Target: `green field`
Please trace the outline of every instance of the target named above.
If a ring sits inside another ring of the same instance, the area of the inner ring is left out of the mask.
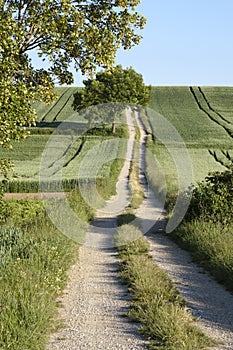
[[[54,89],[58,96],[57,100],[51,105],[46,105],[43,103],[35,103],[33,106],[36,110],[38,116],[37,121],[37,126],[34,128],[30,128],[30,134],[28,138],[19,142],[13,142],[13,150],[0,149],[0,157],[13,159],[14,164],[15,178],[11,183],[7,190],[11,192],[26,191],[31,192],[39,190],[37,184],[40,176],[42,176],[44,181],[52,182],[57,181],[56,176],[60,169],[62,163],[62,179],[76,184],[80,165],[86,155],[92,148],[96,148],[96,154],[92,154],[92,159],[89,159],[89,168],[95,163],[99,161],[105,160],[108,155],[118,158],[124,158],[126,143],[117,141],[115,142],[111,141],[112,137],[106,128],[106,133],[95,131],[91,134],[83,134],[83,130],[88,128],[86,120],[76,112],[73,107],[74,95],[80,88],[74,87],[58,87]],[[47,164],[40,164],[44,150],[48,146],[47,142],[51,139],[51,136],[59,125],[72,116],[76,116],[72,119],[72,123],[67,122],[62,130],[58,132],[52,145],[49,149],[49,155]],[[110,161],[103,165],[102,169],[98,170],[98,179],[108,178],[113,161]],[[115,139],[126,131],[121,128],[117,128]],[[86,158],[85,164],[86,172],[88,166]],[[76,131],[73,132],[74,122]],[[50,190],[54,187],[49,185]],[[124,116],[122,116],[122,121],[124,121]]]
[[[38,102],[33,105],[37,113],[38,117],[38,122],[44,122],[49,123],[56,122],[60,122],[65,120],[74,114],[74,110],[72,106],[72,105],[74,101],[74,93],[81,89],[77,87],[56,87],[55,89],[55,93],[56,93],[58,97],[56,101],[51,105],[47,105],[43,103]]]
[[[230,87],[203,87],[202,90],[203,91],[205,95],[207,100],[212,108],[230,123],[233,124],[233,89]]]
[[[192,88],[186,87],[152,87],[151,100],[149,107],[164,116],[167,120],[171,122],[178,131],[188,147],[233,148],[233,144],[232,139],[223,127],[225,123],[222,120],[222,126],[212,120],[204,111],[200,109],[194,95],[191,91],[194,91],[195,95],[199,98],[204,110],[208,111],[207,105],[204,104],[199,95],[201,95],[197,87]],[[221,97],[226,99],[225,94],[222,94],[223,89],[219,88],[219,100],[221,103]],[[230,113],[230,105],[228,105],[228,113]],[[229,92],[233,93],[233,87]]]
[[[174,126],[181,136],[189,152],[192,164],[195,181],[201,181],[211,170],[223,171],[233,156],[233,87],[152,87],[151,100],[149,107],[163,116]],[[33,106],[38,113],[37,127],[31,130],[31,135],[24,141],[14,143],[13,151],[0,149],[0,157],[11,157],[14,162],[17,181],[38,181],[39,172],[42,153],[51,134],[60,123],[76,113],[73,108],[74,93],[81,88],[75,87],[55,87],[58,98],[51,106],[36,102]],[[58,154],[60,149],[60,157],[63,162],[63,179],[76,179],[80,163],[87,152],[98,144],[103,143],[108,137],[99,135],[81,137],[74,141],[70,135],[64,135],[57,139],[54,152]],[[156,145],[153,149],[170,184],[176,184],[176,167],[165,147],[156,141]],[[99,159],[110,152],[119,157],[122,153],[122,145],[115,144],[115,150],[112,149],[112,144],[106,150],[106,143],[97,150]],[[49,170],[45,170],[45,174],[53,177],[58,169],[58,162],[52,161],[48,164]],[[111,163],[107,163],[98,174],[101,178],[109,174]],[[76,112],[77,124],[82,128],[86,121]],[[153,113],[148,113],[149,120],[153,121]],[[156,138],[156,125],[153,125],[153,133]],[[51,160],[53,158],[53,150],[51,150]],[[65,150],[63,143],[67,144]]]
[[[192,163],[195,182],[203,180],[208,173],[214,171],[225,171],[225,165],[230,163],[225,154],[228,152],[229,159],[232,155],[233,147],[233,88],[211,87],[200,88],[198,87],[153,87],[151,97],[150,108],[159,113],[174,126],[182,138],[188,150]],[[176,167],[167,150],[162,144],[158,143],[154,150],[157,158],[163,169],[169,183],[176,184],[177,178]],[[153,126],[153,113],[148,112],[151,121],[153,132],[156,138],[156,125]],[[171,146],[175,149],[176,145]]]
[[[0,322],[1,331],[0,347],[18,349],[44,348],[47,332],[52,331],[51,326],[54,321],[57,299],[67,280],[66,270],[77,256],[77,247],[63,235],[59,234],[47,217],[41,201],[27,200],[0,201],[0,242],[3,247],[2,252],[0,303],[2,307]],[[231,101],[233,96],[233,88],[197,87],[153,87],[150,107],[165,117],[176,129],[182,137],[191,158],[195,182],[205,178],[209,171],[225,170],[233,155],[233,118]],[[152,347],[158,347],[165,338],[167,347],[174,349],[186,348],[200,349],[209,341],[195,329],[191,329],[183,303],[178,297],[170,282],[165,275],[157,270],[150,257],[144,254],[148,250],[142,240],[141,246],[136,244],[126,248],[127,261],[122,266],[122,277],[131,277],[133,282],[130,288],[133,298],[131,317],[143,324],[144,333],[152,342]],[[127,137],[126,128],[117,127],[116,135],[110,135],[109,129],[94,130],[77,138],[72,134],[72,130],[68,124],[63,133],[58,134],[43,165],[42,173],[46,181],[51,181],[49,189],[55,190],[53,183],[58,177],[61,166],[64,180],[69,181],[72,189],[76,186],[75,180],[81,168],[81,178],[85,180],[97,171],[97,188],[102,198],[109,198],[115,192],[115,186],[123,161],[116,158],[123,158],[126,150],[126,142],[120,142],[118,137]],[[194,206],[193,212],[197,215],[197,207],[202,215],[184,223],[177,230],[175,237],[183,246],[195,253],[194,258],[232,291],[233,287],[232,270],[233,266],[232,251],[232,193],[232,182],[216,196],[205,196],[216,211],[221,213],[222,222],[214,221],[214,212],[207,201],[205,209],[200,201]],[[0,158],[12,158],[15,164],[16,179],[12,181],[11,191],[19,192],[37,190],[42,155],[52,132],[60,123],[73,114],[73,94],[79,88],[56,88],[58,100],[50,106],[35,104],[38,115],[37,127],[31,130],[31,134],[26,140],[14,143],[13,150],[0,150]],[[149,112],[144,121],[149,134],[153,131],[155,142],[148,136],[148,145],[160,163],[167,181],[167,189],[172,207],[172,195],[178,183],[176,166],[165,146],[156,137],[156,125],[153,121],[153,113]],[[88,206],[77,187],[68,198],[72,208],[87,222],[93,218],[94,210]],[[138,184],[138,169],[131,169],[131,188]],[[172,134],[169,134],[171,150],[179,154],[180,144],[172,142]],[[146,161],[157,184],[158,178],[153,162],[148,165]],[[76,123],[82,128],[86,121],[77,116]],[[123,214],[122,222],[134,214],[130,211]],[[139,185],[137,203],[141,202],[143,194]],[[92,177],[88,189],[92,194]],[[103,163],[103,167],[98,168],[99,161]],[[124,237],[129,232],[122,230]],[[136,171],[136,180],[132,181]]]

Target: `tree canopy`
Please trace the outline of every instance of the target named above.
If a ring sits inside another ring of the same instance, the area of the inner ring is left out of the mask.
[[[75,95],[75,108],[79,111],[83,110],[84,116],[88,121],[90,126],[102,123],[108,123],[113,122],[116,113],[121,113],[126,106],[135,105],[146,106],[150,99],[150,93],[151,87],[144,84],[142,75],[136,72],[132,67],[123,69],[121,65],[117,65],[117,66],[105,71],[101,71],[97,73],[95,79],[89,79],[84,81],[84,88]],[[100,107],[95,108],[96,105],[100,105]],[[103,104],[107,104],[105,109]],[[92,107],[87,109],[86,108],[92,106]]]
[[[97,67],[113,67],[116,51],[121,47],[128,49],[139,43],[141,37],[136,29],[143,29],[145,22],[144,17],[136,12],[135,8],[141,0],[75,0],[0,0],[0,34],[1,38],[0,45],[0,145],[11,146],[11,141],[27,136],[26,126],[34,125],[36,118],[35,113],[31,106],[32,102],[39,100],[49,102],[54,98],[53,89],[54,83],[65,84],[72,84],[73,76],[70,70],[70,64],[74,62],[75,69],[80,71],[84,74],[91,75],[95,73]],[[35,48],[40,58],[49,62],[49,67],[39,70],[34,67],[28,53]]]

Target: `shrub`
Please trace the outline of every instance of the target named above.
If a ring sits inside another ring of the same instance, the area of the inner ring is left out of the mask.
[[[13,199],[8,201],[0,200],[0,225],[5,225],[12,226],[12,225],[21,227],[32,223],[45,217],[45,210],[42,201],[39,201],[27,199],[17,200]]]
[[[218,172],[211,173],[206,177],[205,182],[201,182],[198,186],[194,188],[192,198],[188,212],[185,219],[189,221],[193,219],[201,217],[210,220],[214,222],[220,222],[224,224],[230,223],[233,218],[232,204],[233,198],[233,166],[229,169],[222,173]]]

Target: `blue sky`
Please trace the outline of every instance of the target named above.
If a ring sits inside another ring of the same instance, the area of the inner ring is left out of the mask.
[[[140,45],[129,52],[119,52],[116,59],[124,66],[132,65],[135,70],[143,74],[145,82],[152,85],[233,85],[233,0],[142,0],[141,5],[137,8],[139,12],[144,14],[147,19],[147,24],[143,32],[143,39]]]
[[[233,0],[142,0],[141,3],[137,8],[138,12],[144,14],[147,19],[147,24],[142,32],[143,38],[140,44],[129,51],[122,50],[117,53],[117,62],[124,67],[132,66],[135,70],[143,75],[146,84],[157,85],[226,85],[233,86]],[[75,76],[75,85],[81,85],[82,77],[76,73]]]

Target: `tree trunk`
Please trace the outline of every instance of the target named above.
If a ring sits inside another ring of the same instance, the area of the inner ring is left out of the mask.
[[[114,134],[116,130],[116,123],[114,121],[112,124],[112,133]]]

